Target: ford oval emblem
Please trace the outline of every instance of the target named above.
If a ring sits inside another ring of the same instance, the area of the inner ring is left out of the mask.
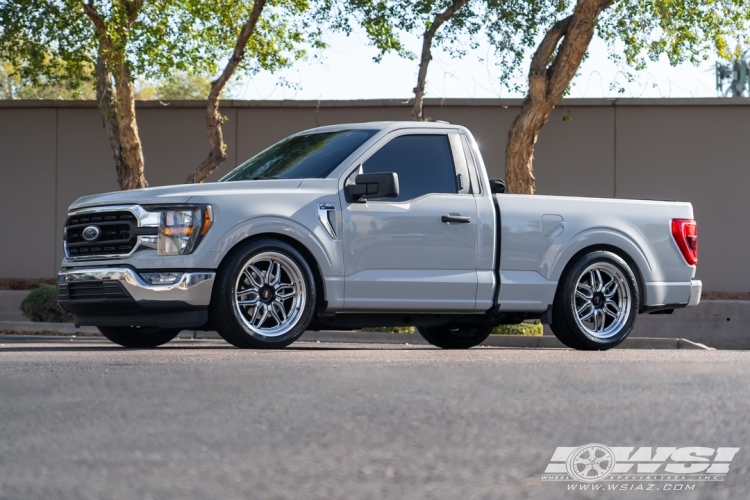
[[[100,236],[101,232],[100,227],[93,225],[92,226],[88,226],[83,230],[81,234],[84,240],[88,242],[92,242],[96,240]]]

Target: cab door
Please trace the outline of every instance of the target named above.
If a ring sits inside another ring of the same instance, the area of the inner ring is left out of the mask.
[[[395,198],[342,203],[345,286],[345,309],[352,311],[427,311],[456,312],[473,310],[475,306],[477,283],[476,265],[478,232],[476,202],[470,192],[462,149],[452,147],[448,133],[431,131],[396,133],[362,164],[363,173],[394,172],[398,175],[399,195]]]

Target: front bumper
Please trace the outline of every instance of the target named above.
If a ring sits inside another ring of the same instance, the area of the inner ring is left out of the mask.
[[[63,309],[73,313],[76,325],[105,326],[156,326],[166,328],[197,328],[208,322],[208,312],[215,275],[213,271],[198,271],[184,272],[175,284],[152,285],[148,283],[133,269],[125,267],[111,268],[101,267],[62,270],[58,276],[58,302]]]

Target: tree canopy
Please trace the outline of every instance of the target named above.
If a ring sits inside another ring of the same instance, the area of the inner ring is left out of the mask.
[[[22,79],[33,84],[62,84],[72,89],[81,88],[81,83],[93,80],[92,66],[96,60],[99,36],[83,9],[86,4],[100,11],[103,27],[111,38],[114,47],[123,50],[132,74],[148,80],[164,80],[179,72],[192,75],[215,75],[224,58],[232,51],[237,33],[252,2],[227,0],[139,0],[135,3],[112,0],[82,2],[78,0],[0,0],[0,59],[8,62]],[[238,71],[251,72],[265,69],[273,71],[304,55],[305,26],[291,22],[294,13],[305,7],[304,0],[287,1],[276,0],[271,5],[248,46],[247,56]],[[121,28],[123,20],[128,14],[127,5],[137,4],[138,12],[131,28],[126,31]]]

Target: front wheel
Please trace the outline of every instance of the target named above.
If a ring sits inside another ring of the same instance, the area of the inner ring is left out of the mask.
[[[275,240],[259,240],[248,244],[231,255],[219,271],[215,288],[215,298],[212,302],[212,312],[219,334],[230,343],[239,348],[281,348],[290,344],[303,334],[312,319],[316,302],[316,287],[311,268],[301,254],[289,244]]]
[[[124,347],[135,348],[152,348],[167,343],[173,339],[180,333],[181,329],[166,329],[155,327],[98,327],[99,331],[109,340]]]
[[[443,325],[444,326],[427,327],[421,326],[416,329],[426,341],[435,346],[445,349],[467,349],[480,344],[489,336],[494,328],[455,328]]]
[[[614,253],[603,251],[594,251],[583,256],[576,262],[562,279],[553,305],[551,329],[558,339],[567,346],[580,350],[607,350],[620,344],[632,330],[640,302],[638,284],[633,272],[625,261]]]

